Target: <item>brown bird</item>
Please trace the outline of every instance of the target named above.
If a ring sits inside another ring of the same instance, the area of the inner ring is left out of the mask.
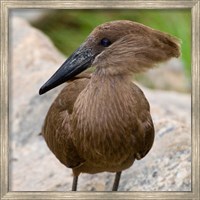
[[[51,106],[47,114],[43,127],[42,133],[48,146],[62,164],[72,169],[74,177],[72,188],[74,192],[77,188],[77,181],[80,173],[88,173],[92,174],[102,172],[116,172],[115,180],[113,186],[113,191],[117,190],[122,170],[129,168],[133,163],[135,159],[141,159],[148,153],[152,146],[154,139],[154,128],[150,113],[150,108],[148,102],[140,88],[132,82],[132,74],[142,72],[153,67],[156,63],[165,61],[172,57],[176,57],[180,56],[179,43],[177,39],[167,34],[132,21],[120,20],[122,21],[114,21],[103,24],[95,28],[85,41],[63,64],[47,82],[40,89],[39,94],[42,94],[67,81],[69,82],[60,93]],[[95,67],[95,71],[91,74],[81,73],[91,66]]]

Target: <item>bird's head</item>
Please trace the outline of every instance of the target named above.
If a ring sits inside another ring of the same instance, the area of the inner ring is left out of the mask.
[[[101,71],[110,75],[130,74],[144,71],[152,67],[157,63],[166,61],[172,57],[180,57],[180,52],[179,41],[175,38],[167,34],[135,22],[124,20],[108,22],[96,27],[87,38],[83,44],[69,57],[55,73],[40,89],[39,94],[42,94],[67,81],[77,75],[91,66],[96,67],[96,70]]]

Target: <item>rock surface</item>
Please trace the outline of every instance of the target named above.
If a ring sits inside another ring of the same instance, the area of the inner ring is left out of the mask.
[[[65,58],[55,48],[50,40],[43,34],[39,31],[33,28],[25,21],[19,18],[11,18],[11,53],[12,57],[10,101],[10,147],[11,151],[10,156],[10,180],[9,182],[11,191],[71,191],[72,175],[71,170],[63,166],[48,149],[41,135],[39,135],[45,115],[53,100],[60,90],[62,86],[42,96],[37,95],[40,87],[53,73],[62,63]],[[166,92],[155,90],[150,90],[143,87],[142,88],[151,106],[151,111],[155,127],[156,133],[154,145],[150,152],[144,159],[135,162],[132,167],[123,172],[119,188],[120,191],[191,191],[191,97],[187,94],[182,94],[175,92]],[[78,191],[110,191],[115,174],[107,173],[102,173],[93,175],[83,174],[79,177]]]
[[[157,66],[156,65],[156,70],[150,70],[145,73],[139,74],[134,77],[141,82],[144,85],[154,89],[170,90],[174,90],[180,92],[187,92],[191,91],[191,86],[190,81],[184,72],[184,66],[180,59],[176,58],[173,58],[168,61]]]

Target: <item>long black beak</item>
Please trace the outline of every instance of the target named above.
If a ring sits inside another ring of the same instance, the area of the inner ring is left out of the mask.
[[[92,54],[92,50],[82,45],[65,61],[62,65],[47,82],[40,88],[39,93],[41,95],[54,88],[69,80],[83,71],[89,67],[90,67],[94,59],[95,55]]]

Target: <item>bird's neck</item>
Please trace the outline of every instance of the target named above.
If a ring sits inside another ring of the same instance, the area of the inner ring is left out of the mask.
[[[116,88],[118,91],[121,87],[123,88],[125,86],[129,86],[132,81],[131,80],[131,75],[129,74],[115,74],[109,73],[111,72],[106,69],[99,69],[101,70],[97,70],[92,74],[90,83],[92,84],[90,85],[100,85],[105,84],[104,88],[105,87],[110,85],[112,88]],[[114,87],[115,86],[117,87]]]
[[[82,109],[84,109],[86,105],[87,106],[92,107],[94,106],[96,110],[97,108],[95,107],[106,106],[104,107],[110,106],[110,104],[114,103],[118,101],[121,101],[121,103],[129,98],[131,94],[131,86],[132,84],[131,77],[126,75],[116,75],[112,76],[103,72],[94,72],[92,75],[90,80],[88,84],[85,89],[81,92],[75,104],[76,107],[76,105]]]
[[[85,120],[91,121],[91,124],[99,124],[100,118],[104,124],[109,122],[114,124],[117,123],[124,118],[125,121],[124,115],[131,114],[132,111],[129,106],[133,104],[134,98],[131,88],[132,84],[131,79],[129,76],[118,75],[114,76],[110,76],[107,74],[100,74],[95,72],[92,76],[90,81],[84,90],[80,94],[74,106],[74,114],[78,118],[84,123]],[[118,120],[115,121],[117,115]],[[85,122],[86,125],[90,122]]]

